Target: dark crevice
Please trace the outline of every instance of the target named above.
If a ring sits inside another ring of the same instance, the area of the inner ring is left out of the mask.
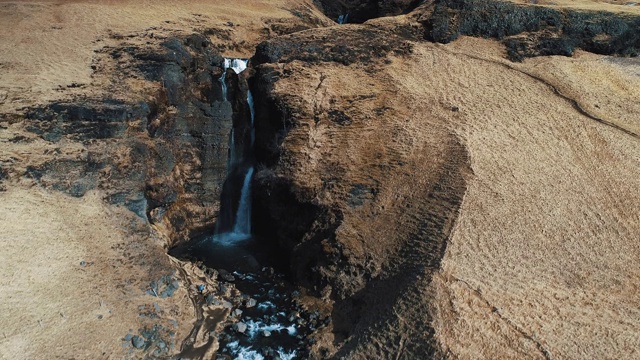
[[[337,22],[340,16],[348,15],[346,23],[363,23],[368,20],[381,17],[392,16],[409,13],[425,1],[421,0],[340,0],[336,1],[332,0],[314,0],[314,4],[330,18]]]

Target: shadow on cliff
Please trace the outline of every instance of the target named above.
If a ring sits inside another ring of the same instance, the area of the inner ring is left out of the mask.
[[[371,66],[371,73],[391,54],[402,56],[412,51],[407,37],[380,29],[364,28],[325,33],[321,36],[301,35],[295,38],[275,39],[259,46],[255,58],[256,74],[251,82],[256,101],[257,125],[256,151],[261,165],[254,179],[254,210],[257,233],[272,240],[288,254],[292,275],[297,284],[304,286],[317,296],[330,296],[334,303],[332,315],[335,357],[340,358],[359,355],[374,358],[386,358],[392,354],[398,354],[400,358],[429,358],[439,351],[432,341],[433,331],[426,293],[433,272],[438,270],[446,249],[448,239],[466,191],[465,175],[471,172],[470,163],[466,148],[451,134],[442,137],[442,145],[445,149],[443,165],[433,165],[434,181],[425,187],[416,189],[397,210],[402,218],[396,223],[408,228],[407,233],[385,244],[385,258],[365,259],[352,256],[343,248],[345,239],[337,239],[337,231],[346,220],[340,203],[321,202],[312,191],[294,180],[304,166],[304,157],[297,163],[289,163],[293,155],[282,158],[283,144],[294,128],[314,117],[299,106],[296,96],[279,93],[275,90],[275,83],[288,77],[286,70],[282,71],[282,65],[299,60],[312,66],[319,64]],[[350,121],[335,121],[334,127],[352,126]],[[358,189],[357,184],[348,183],[340,188]],[[409,28],[406,34],[416,38],[420,37]],[[335,181],[346,181],[338,173]],[[375,243],[376,238],[363,240]]]
[[[351,23],[363,23],[368,20],[375,18],[405,14],[410,12],[423,2],[423,0],[341,0],[337,1],[333,0],[314,0],[314,4],[326,14],[329,18],[336,20],[341,16],[346,16],[346,22]]]

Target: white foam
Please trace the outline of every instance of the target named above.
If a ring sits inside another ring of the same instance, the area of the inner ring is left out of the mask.
[[[294,350],[290,352],[289,353],[285,352],[283,348],[279,348],[277,351],[279,356],[281,360],[292,360],[294,359],[296,355],[296,351]]]
[[[290,336],[294,336],[297,334],[297,330],[295,326],[291,325],[287,327],[281,324],[272,324],[268,325],[261,321],[250,320],[245,323],[247,326],[247,333],[249,337],[253,338],[257,335],[265,331],[273,332],[283,330],[285,328]]]
[[[224,60],[223,67],[225,71],[230,68],[231,69],[237,74],[239,74],[243,72],[247,68],[249,60],[248,59],[226,58]]]
[[[264,360],[264,356],[254,350],[250,347],[243,347],[239,345],[239,341],[235,341],[227,344],[226,346],[229,350],[235,357],[236,360]]]
[[[276,307],[277,306],[273,303],[269,301],[267,301],[260,303],[257,307],[261,310],[266,311],[271,308],[275,309]],[[282,316],[286,315],[284,314],[286,313],[282,312]]]

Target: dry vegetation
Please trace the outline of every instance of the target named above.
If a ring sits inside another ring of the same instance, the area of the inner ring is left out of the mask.
[[[414,101],[408,101],[416,117],[426,113],[428,117],[446,122],[469,149],[473,174],[468,180],[468,189],[440,271],[433,285],[438,339],[445,352],[460,358],[601,358],[632,359],[637,357],[640,295],[636,281],[640,273],[636,259],[640,256],[638,203],[639,199],[639,138],[600,123],[584,115],[545,83],[527,74],[535,74],[590,111],[637,133],[640,78],[628,73],[635,60],[619,61],[584,53],[572,58],[541,58],[505,68],[498,56],[500,49],[488,42],[467,38],[449,46],[420,45],[411,60],[395,63],[389,70]],[[460,107],[460,113],[441,111],[450,106]]]

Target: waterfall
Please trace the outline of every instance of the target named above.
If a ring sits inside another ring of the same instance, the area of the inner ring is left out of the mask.
[[[224,68],[222,75],[219,80],[221,83],[223,97],[223,101],[227,101],[227,94],[226,75],[226,68]]]
[[[236,74],[240,74],[247,68],[248,64],[248,59],[235,59],[225,58],[223,62],[223,72],[219,80],[221,83],[223,96],[223,100],[227,101],[228,97],[227,96],[226,74],[228,69],[232,69]]]
[[[250,167],[248,170],[243,183],[240,200],[236,216],[233,232],[236,235],[249,237],[251,234],[251,204],[250,200],[251,192],[250,186],[254,168]]]
[[[349,13],[342,15],[339,16],[338,20],[338,24],[346,24],[348,20]]]
[[[250,138],[236,139],[236,129],[232,126],[229,138],[228,176],[221,197],[221,206],[216,233],[213,238],[215,242],[224,245],[231,245],[251,237],[251,182],[254,169],[252,162],[252,154],[255,137],[255,131],[254,127],[255,115],[254,103],[252,94],[249,90],[246,98],[250,116]],[[225,58],[222,65],[223,73],[219,80],[222,85],[223,101],[229,101],[227,90],[226,77],[228,69],[232,69],[237,74],[242,73],[248,67],[248,59],[235,59]],[[247,169],[244,175],[237,203],[233,199],[237,195],[239,172],[243,169]],[[232,213],[234,204],[238,205],[235,214]],[[243,151],[246,147],[247,142],[249,146],[248,151]],[[245,132],[238,132],[239,136]]]

